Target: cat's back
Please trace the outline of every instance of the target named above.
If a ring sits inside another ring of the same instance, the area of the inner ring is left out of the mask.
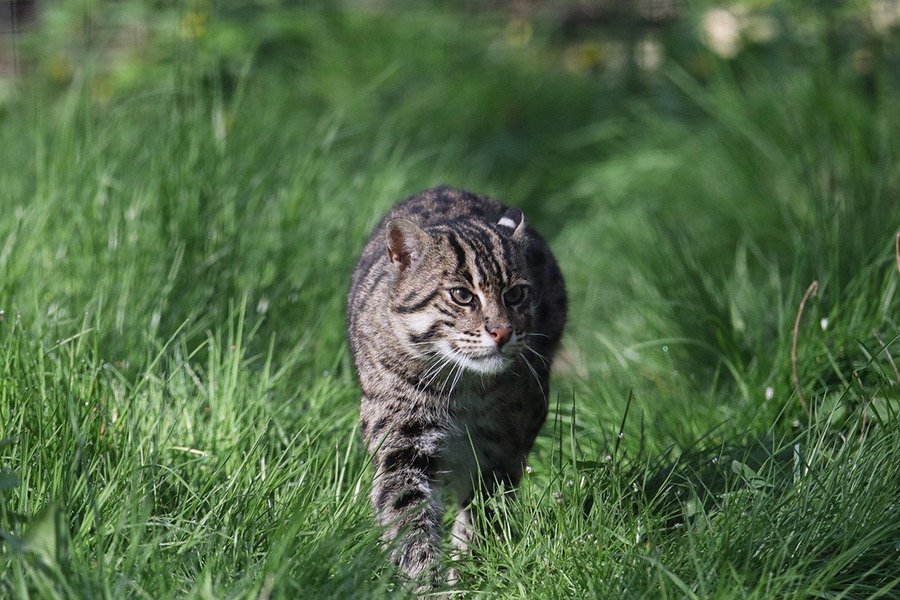
[[[424,191],[396,204],[381,220],[371,233],[358,263],[357,270],[387,256],[383,251],[387,223],[399,218],[408,219],[423,229],[441,225],[451,226],[461,221],[472,220],[487,223],[496,223],[508,208],[497,200],[446,186],[438,186]]]
[[[420,193],[396,205],[382,221],[376,231],[383,230],[387,223],[396,218],[407,218],[423,228],[439,225],[449,225],[462,220],[472,220],[487,223],[496,223],[508,208],[497,200],[446,186],[440,186]]]

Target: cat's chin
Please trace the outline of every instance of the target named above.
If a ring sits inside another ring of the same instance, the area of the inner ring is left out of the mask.
[[[500,373],[506,370],[511,363],[511,358],[499,353],[493,353],[489,355],[481,357],[472,357],[456,354],[453,359],[466,370],[483,375],[491,375]]]

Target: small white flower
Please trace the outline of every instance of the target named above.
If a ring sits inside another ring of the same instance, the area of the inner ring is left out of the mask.
[[[829,319],[827,317],[820,319],[820,326],[822,330],[822,331],[826,331],[828,327],[829,323]]]
[[[739,52],[741,43],[740,36],[740,22],[737,16],[728,10],[720,8],[715,8],[707,11],[704,15],[702,21],[702,28],[706,45],[722,58],[734,58]]]
[[[895,0],[876,0],[870,4],[870,22],[874,30],[881,34],[886,33],[900,22],[900,3]]]
[[[767,386],[765,390],[765,399],[767,400],[771,400],[774,396],[774,388],[770,386]]]
[[[635,61],[642,70],[653,72],[659,69],[663,60],[663,49],[661,44],[656,40],[651,37],[646,37],[638,43],[635,49]]]

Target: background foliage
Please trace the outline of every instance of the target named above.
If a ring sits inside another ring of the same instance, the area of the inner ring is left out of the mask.
[[[480,536],[476,556],[463,562],[461,592],[512,597],[888,597],[900,594],[898,298],[900,5],[894,1],[835,3],[457,3],[121,2],[76,0],[39,6],[35,23],[8,20],[0,52],[0,321],[0,595],[16,597],[378,597],[402,592],[377,542],[366,498],[370,473],[355,427],[357,390],[343,339],[343,304],[352,264],[369,228],[394,201],[441,182],[491,194],[519,205],[552,245],[567,277],[572,315],[555,373],[551,413],[517,498],[480,499],[499,508],[508,534]]]

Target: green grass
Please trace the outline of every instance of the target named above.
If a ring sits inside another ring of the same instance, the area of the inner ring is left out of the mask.
[[[115,28],[87,37],[56,7],[45,30],[32,34],[31,72],[0,106],[0,596],[22,598],[197,598],[394,597],[400,590],[379,543],[367,499],[371,472],[356,429],[357,390],[343,335],[343,304],[353,262],[369,229],[394,201],[441,182],[493,194],[519,205],[553,246],[568,281],[571,317],[554,378],[551,411],[517,498],[479,499],[497,506],[506,536],[481,528],[476,553],[461,564],[462,589],[474,596],[532,598],[868,598],[900,595],[900,304],[894,242],[900,222],[900,129],[895,42],[885,41],[872,74],[862,77],[817,42],[778,53],[777,69],[757,55],[732,64],[704,55],[711,69],[699,76],[675,55],[643,90],[563,70],[561,43],[540,28],[525,47],[510,45],[503,16],[475,19],[432,10],[387,14],[273,11],[252,17],[224,12],[196,40],[178,37],[179,12],[158,14],[140,52],[108,55]],[[813,280],[820,282],[796,331],[799,390],[792,380],[791,342],[801,296]],[[72,62],[62,73],[49,67],[62,49]],[[61,4],[78,18],[89,4]]]

